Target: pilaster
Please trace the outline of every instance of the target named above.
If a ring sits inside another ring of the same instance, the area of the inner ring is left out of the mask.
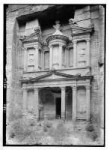
[[[50,48],[50,59],[49,63],[50,67],[49,65],[50,69],[52,69],[52,54],[53,56],[52,51],[52,46],[48,47]]]
[[[63,45],[59,44],[59,67],[61,70],[62,66],[62,46]]]
[[[39,60],[38,55],[38,46],[35,46],[35,71],[38,71],[38,58]]]
[[[27,71],[27,50],[28,49],[24,48],[24,71]]]
[[[87,39],[87,66],[90,66],[90,39]]]
[[[23,115],[25,116],[27,112],[27,89],[25,88],[23,88]]]
[[[73,61],[74,59],[73,63],[75,63],[73,65],[75,69],[77,66],[77,41],[73,41],[74,54],[73,57],[74,55]]]
[[[90,85],[87,85],[86,88],[86,95],[87,107],[87,120],[91,119],[90,118]]]

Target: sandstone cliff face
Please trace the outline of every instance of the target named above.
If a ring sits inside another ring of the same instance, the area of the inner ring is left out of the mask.
[[[6,65],[7,85],[7,122],[10,121],[14,120],[22,116],[22,92],[20,80],[23,74],[23,61],[22,44],[20,40],[19,42],[19,34],[23,33],[23,28],[21,32],[19,32],[19,20],[22,19],[22,20],[26,17],[28,20],[28,17],[34,16],[49,9],[52,11],[52,7],[54,7],[54,5],[9,5],[7,9],[6,10],[6,51],[7,57],[6,55],[7,61]],[[91,43],[90,48],[91,56],[91,72],[94,77],[94,79],[92,83],[91,94],[91,114],[97,118],[101,117],[102,119],[102,125],[104,121],[103,110],[101,116],[100,115],[100,110],[104,108],[104,73],[104,41],[104,10],[103,6],[95,5],[97,6],[85,6],[82,8],[76,8],[72,14],[74,13],[74,18],[80,26],[85,27],[86,27],[92,23],[93,23],[94,27],[94,32],[91,36]],[[50,31],[49,30],[45,30],[43,34],[43,35]],[[103,67],[99,66],[99,60],[101,64],[102,62],[102,66]],[[98,119],[97,122],[101,121]]]

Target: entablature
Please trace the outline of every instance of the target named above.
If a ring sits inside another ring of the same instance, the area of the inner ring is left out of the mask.
[[[80,72],[70,73],[72,72],[68,73],[56,70],[52,70],[52,71],[43,72],[42,74],[30,74],[30,76],[23,76],[23,78],[21,80],[22,84],[24,82],[44,82],[51,81],[49,82],[56,81],[61,81],[59,80],[64,81],[64,80],[68,81],[71,80],[77,80],[75,81],[80,80],[84,80],[88,79],[91,80],[92,78],[92,77],[88,71],[85,73],[84,72],[86,71],[83,71],[83,74],[80,70]]]

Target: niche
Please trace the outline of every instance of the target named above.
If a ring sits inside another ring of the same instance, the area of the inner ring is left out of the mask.
[[[80,86],[82,87],[78,87],[77,90],[77,106],[76,104],[77,108],[77,119],[86,119],[86,109],[87,111],[86,107],[87,109],[86,95],[86,90],[84,86]]]
[[[81,41],[77,42],[77,66],[80,67],[85,67],[86,65],[86,41],[84,40],[85,41]]]

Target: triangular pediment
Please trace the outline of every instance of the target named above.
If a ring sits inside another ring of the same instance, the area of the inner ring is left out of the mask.
[[[54,80],[58,81],[58,79],[63,80],[67,79],[76,80],[81,80],[90,79],[91,81],[92,77],[93,76],[81,76],[81,74],[72,75],[63,73],[53,70],[54,71],[49,71],[48,73],[35,77],[27,79],[22,79],[20,80],[24,83],[29,82],[27,83],[32,82],[48,81],[46,80],[51,81],[49,80],[54,81],[56,81]]]
[[[30,80],[32,81],[36,81],[47,80],[53,80],[57,79],[55,80],[60,79],[66,79],[74,77],[72,76],[74,75],[70,75],[58,72],[53,70],[54,71],[51,71],[46,74],[39,76],[35,78],[31,78]]]
[[[52,74],[52,75],[45,77],[44,77],[39,80],[49,80],[62,79],[66,79],[68,77],[62,77],[64,76],[58,75]]]

